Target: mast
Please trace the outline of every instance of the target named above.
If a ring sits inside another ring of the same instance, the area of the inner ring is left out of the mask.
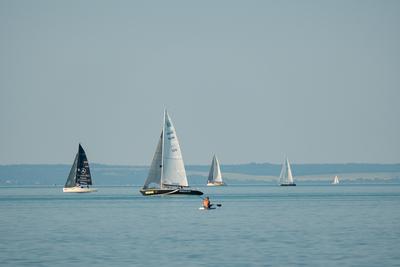
[[[164,160],[164,153],[165,131],[165,124],[166,112],[167,112],[165,108],[164,110],[163,123],[162,129],[162,133],[161,156],[161,162],[160,185],[161,190],[163,187],[163,178]]]

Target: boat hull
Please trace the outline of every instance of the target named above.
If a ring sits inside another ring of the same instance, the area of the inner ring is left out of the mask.
[[[292,184],[280,184],[280,186],[296,186],[296,184],[294,183],[290,183]]]
[[[97,192],[97,189],[84,187],[83,188],[81,187],[75,187],[65,188],[64,186],[63,191],[65,193],[86,193]]]
[[[223,183],[207,183],[207,186],[226,186],[226,184],[222,182]]]
[[[199,207],[199,210],[203,210],[207,211],[208,210],[213,210],[217,208],[213,207],[207,208],[203,207]]]
[[[140,190],[141,194],[145,196],[160,195],[203,195],[203,193],[202,192],[198,190],[181,188],[169,189],[160,189],[150,188],[148,189],[142,189]]]

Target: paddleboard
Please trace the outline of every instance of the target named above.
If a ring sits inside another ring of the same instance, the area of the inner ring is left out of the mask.
[[[214,207],[206,208],[202,207],[199,207],[199,210],[212,210],[217,208]]]

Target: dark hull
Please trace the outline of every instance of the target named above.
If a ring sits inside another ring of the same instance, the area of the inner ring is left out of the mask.
[[[292,184],[280,184],[280,186],[296,186],[296,184],[294,183]]]
[[[140,190],[141,194],[145,196],[160,195],[202,195],[204,194],[200,191],[191,189],[182,188],[176,189],[178,188],[172,189],[156,189],[152,188],[154,189],[142,189]]]

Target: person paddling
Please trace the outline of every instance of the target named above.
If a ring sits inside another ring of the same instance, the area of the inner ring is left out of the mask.
[[[207,209],[211,208],[212,204],[211,204],[208,196],[204,198],[203,201],[203,206],[206,210]]]

